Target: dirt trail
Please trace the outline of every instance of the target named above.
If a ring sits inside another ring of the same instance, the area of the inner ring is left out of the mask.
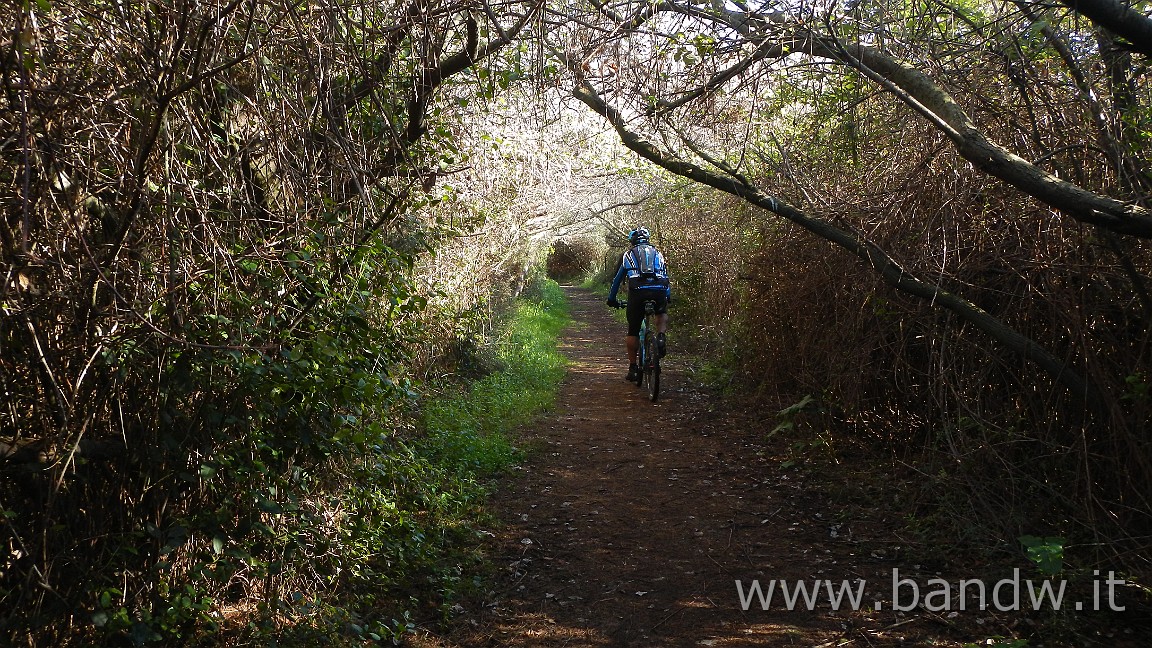
[[[871,607],[890,590],[892,538],[874,544],[866,535],[881,535],[884,522],[853,511],[851,521],[828,508],[827,482],[814,489],[812,480],[827,481],[827,470],[816,473],[782,465],[784,457],[764,445],[764,433],[776,423],[760,420],[693,387],[682,372],[671,335],[662,398],[653,405],[642,390],[623,381],[622,330],[597,295],[568,288],[575,322],[567,331],[562,347],[573,363],[558,395],[558,409],[524,432],[524,444],[532,449],[528,462],[503,483],[492,504],[503,522],[494,561],[504,571],[489,599],[466,611],[452,640],[427,636],[413,643],[428,646],[813,646],[958,645],[951,620],[935,615],[907,616]],[[742,611],[734,580],[771,579],[868,579],[865,612],[833,612],[823,600],[816,611],[774,609],[763,611],[757,603]]]

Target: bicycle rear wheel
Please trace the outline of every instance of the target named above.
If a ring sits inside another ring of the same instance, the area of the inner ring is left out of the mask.
[[[642,325],[640,333],[640,348],[638,352],[638,365],[639,369],[635,381],[638,388],[643,387],[647,362],[646,352],[647,346],[647,328],[646,323]]]
[[[660,371],[659,358],[657,346],[657,335],[650,333],[645,337],[644,352],[647,361],[643,367],[643,373],[647,383],[650,400],[654,402],[658,400],[660,388]]]
[[[658,400],[660,388],[660,375],[661,371],[659,366],[656,366],[649,369],[647,373],[647,377],[649,397],[652,402],[656,402]]]

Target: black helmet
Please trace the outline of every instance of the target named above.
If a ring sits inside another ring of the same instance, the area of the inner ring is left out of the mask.
[[[648,243],[650,237],[650,233],[648,229],[642,226],[631,231],[628,236],[630,245],[635,245],[643,243]]]

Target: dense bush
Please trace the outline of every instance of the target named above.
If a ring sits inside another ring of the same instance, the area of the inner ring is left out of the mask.
[[[871,177],[855,166],[828,167],[828,150],[798,147],[790,152],[791,170],[807,183],[782,192],[812,191],[809,182],[829,188],[824,213],[865,232],[881,247],[901,250],[899,261],[911,268],[930,268],[944,289],[963,292],[983,308],[1062,356],[1079,359],[1076,367],[1096,380],[1106,397],[1086,403],[1058,388],[1036,367],[996,349],[984,336],[933,305],[892,291],[861,262],[804,230],[757,213],[734,198],[704,188],[670,191],[644,204],[643,217],[658,230],[674,277],[673,335],[703,355],[702,377],[759,394],[766,406],[781,409],[801,401],[822,414],[810,421],[844,445],[864,444],[917,463],[925,474],[935,474],[909,515],[934,521],[922,531],[984,544],[1006,543],[1026,533],[1062,533],[1082,548],[1070,553],[1085,560],[1098,551],[1136,573],[1145,571],[1146,533],[1152,526],[1146,488],[1151,458],[1143,441],[1149,415],[1146,313],[1139,296],[1152,260],[1141,246],[1115,247],[1105,233],[1053,222],[1050,213],[1020,200],[1013,191],[970,171],[915,130],[897,123],[868,134]],[[817,114],[810,132],[796,140],[830,147],[846,145],[831,134],[821,141]],[[914,176],[917,191],[905,191]],[[788,188],[786,177],[772,180]]]
[[[692,330],[709,357],[707,376],[753,388],[794,419],[802,408],[822,416],[812,424],[833,429],[841,443],[870,442],[926,474],[924,508],[909,513],[936,521],[942,538],[979,537],[983,545],[1016,546],[1020,535],[1069,537],[1072,557],[1086,565],[1109,559],[1138,574],[1149,573],[1152,460],[1148,444],[1150,275],[1152,271],[1148,125],[1152,117],[1145,48],[1130,29],[1152,27],[1146,10],[1104,0],[1092,7],[1129,11],[1124,21],[1111,21],[1087,7],[969,2],[778,6],[768,15],[745,7],[696,10],[674,2],[631,13],[599,12],[583,16],[598,28],[621,33],[612,48],[586,47],[571,70],[575,98],[603,118],[628,148],[693,188],[684,189],[656,175],[636,214],[616,215],[618,225],[644,219],[660,233],[674,277],[676,331]],[[644,29],[664,19],[684,22],[653,48]],[[628,73],[603,72],[618,60],[628,60]],[[575,38],[589,33],[583,24],[566,26]]]
[[[1124,285],[1124,273],[1116,262],[1098,257],[1098,247],[1084,245],[1088,257],[1047,259],[1033,255],[1044,248],[1025,236],[1014,241],[1028,245],[1013,249],[1004,237],[997,240],[997,253],[1018,255],[1033,272],[1023,277],[990,258],[980,258],[976,241],[954,241],[967,258],[954,280],[989,287],[979,304],[1058,348],[1073,339],[1091,348],[1090,360],[1130,379],[1116,386],[1109,416],[1120,420],[1106,427],[1078,402],[1054,396],[1048,382],[1031,367],[990,351],[983,339],[925,303],[902,297],[868,276],[857,260],[829,253],[829,245],[793,228],[766,223],[742,231],[759,249],[732,254],[734,268],[677,255],[676,250],[724,238],[734,224],[722,214],[687,211],[663,215],[678,299],[673,315],[676,339],[691,338],[705,355],[706,378],[758,392],[768,407],[783,408],[811,396],[825,415],[814,422],[845,445],[865,443],[921,464],[921,470],[941,477],[924,485],[922,508],[909,511],[935,519],[931,532],[947,539],[966,538],[975,543],[1006,542],[1034,530],[1063,533],[1084,543],[1109,540],[1096,548],[1117,559],[1122,551],[1144,552],[1140,534],[1150,523],[1142,476],[1146,474],[1147,449],[1141,442],[1149,404],[1142,377],[1148,371],[1130,349],[1143,336],[1138,313],[1111,307],[1116,327],[1104,327],[1100,318],[1075,323],[1064,308],[1084,308],[1085,280],[1098,289]],[[919,222],[877,236],[910,239],[925,232]],[[1142,570],[1141,559],[1123,558],[1130,570]],[[728,282],[730,289],[707,289]]]
[[[406,587],[443,567],[436,557],[472,510],[459,476],[417,452],[421,382],[451,346],[483,345],[507,293],[494,287],[518,281],[529,258],[514,249],[504,265],[462,260],[450,268],[475,281],[466,299],[446,308],[433,259],[484,224],[446,222],[435,208],[452,198],[438,177],[460,165],[459,121],[439,114],[438,93],[460,100],[494,93],[470,68],[499,53],[523,25],[525,7],[509,5],[489,19],[506,23],[492,40],[481,37],[468,7],[451,3],[432,9],[389,3],[351,7],[333,3],[285,4],[261,1],[211,3],[21,2],[6,10],[8,38],[0,39],[0,131],[1,182],[4,210],[0,223],[0,394],[0,644],[176,643],[223,626],[240,635],[315,631],[329,637],[372,629],[381,636],[403,630]],[[395,617],[356,620],[349,606],[365,583],[392,597]],[[456,328],[462,312],[480,324]],[[483,72],[500,75],[503,61],[494,61]]]

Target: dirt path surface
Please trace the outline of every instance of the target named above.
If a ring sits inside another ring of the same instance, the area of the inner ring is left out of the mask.
[[[829,494],[838,488],[826,467],[816,472],[788,463],[787,451],[765,446],[765,434],[777,422],[762,420],[693,387],[676,358],[673,335],[665,365],[665,390],[658,404],[647,401],[646,393],[624,381],[622,329],[597,295],[568,288],[575,323],[567,331],[563,349],[573,363],[558,396],[558,408],[524,433],[524,444],[532,450],[527,463],[503,483],[492,504],[504,524],[497,533],[495,562],[502,572],[487,600],[465,611],[452,639],[425,637],[414,642],[422,646],[871,646],[920,645],[957,646],[977,638],[959,629],[955,615],[888,611],[893,565],[905,571],[924,567],[899,564],[899,541],[886,534],[883,513],[870,517],[866,507],[831,509]],[[816,610],[785,610],[779,590],[768,612],[755,600],[743,611],[734,581],[788,579],[852,581],[866,578],[865,611],[832,611],[823,592]],[[1005,634],[1004,621],[986,615],[987,635]]]

